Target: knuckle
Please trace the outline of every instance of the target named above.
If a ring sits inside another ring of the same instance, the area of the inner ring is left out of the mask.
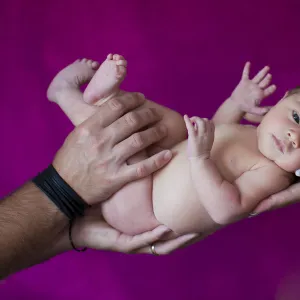
[[[151,138],[154,140],[159,140],[163,135],[163,131],[160,127],[158,128],[159,127],[154,127],[153,129],[152,127],[151,134]]]
[[[120,111],[120,112],[124,110],[124,104],[117,98],[113,98],[108,101],[108,105],[111,110],[116,111]]]
[[[92,135],[92,131],[90,127],[84,126],[80,126],[76,128],[76,135],[80,138],[84,138],[88,137]]]
[[[131,98],[132,96],[135,100],[136,99],[137,102],[142,102],[146,99],[145,98],[144,94],[137,92],[135,92],[131,94]]]
[[[145,114],[148,119],[152,119],[156,114],[156,110],[153,108],[149,108],[145,109]]]
[[[147,169],[145,165],[140,165],[142,166],[138,166],[136,170],[137,176],[139,178],[145,177],[147,174]]]
[[[144,142],[141,134],[140,133],[136,133],[132,135],[132,146],[136,148],[139,148],[143,146],[144,144]]]
[[[127,124],[131,127],[132,127],[136,126],[139,122],[139,114],[138,116],[137,112],[130,112],[125,115],[125,120]]]
[[[155,109],[153,108],[146,108],[141,111],[141,112],[143,115],[143,119],[144,121],[149,123],[154,121],[158,116]]]

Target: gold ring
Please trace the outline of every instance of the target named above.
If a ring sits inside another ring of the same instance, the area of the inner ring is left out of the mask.
[[[153,244],[151,245],[150,246],[150,250],[153,255],[157,256],[160,254],[157,253],[155,249],[155,245]]]

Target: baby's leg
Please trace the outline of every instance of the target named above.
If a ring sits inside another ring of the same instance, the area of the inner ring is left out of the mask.
[[[169,149],[181,142],[187,138],[187,132],[185,124],[182,115],[175,111],[163,106],[151,101],[147,100],[144,107],[154,108],[156,111],[162,118],[159,124],[163,124],[167,129],[167,134],[164,138],[154,145],[147,149],[147,154],[152,155],[164,149]]]
[[[129,184],[113,195],[109,200],[102,204],[102,213],[106,221],[115,228],[127,234],[138,234],[152,229],[159,224],[153,213],[152,194],[152,175]],[[120,92],[119,87],[126,74],[126,68],[127,64],[123,57],[118,55],[109,55],[107,59],[101,66],[86,89],[84,95],[84,99],[88,104],[100,105],[108,99]],[[158,148],[170,148],[170,147],[186,138],[186,128],[182,116],[175,112],[150,101],[146,101],[145,106],[153,108],[163,117],[161,121],[167,128],[168,132],[168,136],[154,147],[152,148],[152,152],[158,151]],[[147,153],[143,151],[130,158],[127,162],[129,165],[135,163],[147,157]]]
[[[106,60],[104,61],[86,89],[84,93],[84,101],[89,104],[100,105],[108,99],[120,92],[119,86],[126,76],[127,62],[121,55],[115,54],[109,54]],[[153,147],[149,148],[151,155],[162,149],[169,148],[182,141],[187,137],[186,127],[182,116],[178,113],[168,108],[151,101],[147,100],[144,106],[153,108],[161,115],[162,119],[160,122],[166,126],[168,131],[168,135]]]
[[[124,79],[126,75],[126,69],[127,63],[125,59],[121,55],[115,54],[109,54],[106,59],[101,65],[99,69],[84,92],[84,101],[89,104],[100,105],[120,92],[119,86]]]
[[[52,81],[47,91],[47,96],[50,101],[57,103],[69,118],[76,127],[94,113],[94,109],[89,105],[83,102],[83,95],[80,90],[80,86],[90,81],[99,67],[98,63],[92,60],[82,59],[83,60],[78,60],[68,66],[58,73]]]

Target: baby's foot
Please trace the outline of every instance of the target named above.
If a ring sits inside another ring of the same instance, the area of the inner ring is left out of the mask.
[[[94,112],[93,108],[86,104],[83,100],[83,95],[80,89],[82,85],[90,81],[95,74],[97,69],[99,68],[99,63],[95,61],[86,59],[81,59],[83,60],[78,60],[68,66],[58,73],[52,81],[47,91],[47,96],[50,101],[57,103],[70,119],[74,125],[78,125],[90,116]]]
[[[47,96],[50,101],[58,103],[60,97],[60,93],[65,91],[68,89],[80,89],[80,86],[90,81],[99,67],[99,63],[95,61],[86,59],[85,58],[81,60],[79,59],[65,68],[57,74],[50,84],[47,92]]]
[[[121,83],[124,79],[126,75],[127,68],[127,62],[121,55],[115,54],[109,54],[104,62],[103,62],[88,86],[87,87],[84,93],[84,99],[86,103],[99,105],[101,104],[119,92],[119,87]]]

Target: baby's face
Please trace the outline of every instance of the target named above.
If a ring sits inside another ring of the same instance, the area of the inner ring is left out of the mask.
[[[258,128],[258,146],[261,153],[269,159],[275,162],[281,168],[289,172],[294,172],[300,168],[300,95],[296,94],[283,99],[266,114]]]

